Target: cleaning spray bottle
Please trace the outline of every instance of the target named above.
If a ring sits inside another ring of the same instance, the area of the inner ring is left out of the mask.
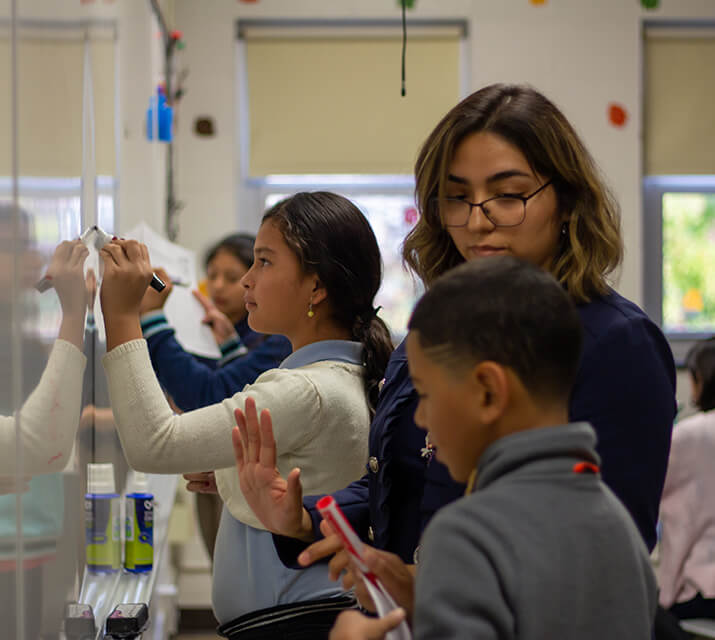
[[[89,464],[87,466],[87,491],[84,502],[85,518],[85,545],[87,570],[96,573],[110,573],[120,570],[120,501],[115,489],[114,471],[111,463]]]
[[[125,504],[126,525],[125,532],[125,553],[124,566],[127,571],[135,573],[152,571],[153,558],[154,496],[149,492],[146,474],[134,471],[130,482]]]

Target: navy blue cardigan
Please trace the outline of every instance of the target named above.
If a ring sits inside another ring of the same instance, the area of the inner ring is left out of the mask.
[[[277,367],[291,352],[290,342],[284,336],[259,334],[250,329],[245,319],[234,326],[241,340],[221,345],[222,359],[217,361],[192,355],[183,349],[174,336],[174,329],[169,326],[163,313],[142,317],[142,329],[147,342],[152,364],[160,383],[181,410],[189,411],[220,402],[242,390],[246,384],[252,383],[263,372]]]
[[[649,549],[655,545],[657,513],[667,466],[672,426],[675,413],[675,371],[672,353],[661,331],[638,307],[615,292],[577,307],[584,328],[581,361],[569,407],[569,421],[590,421],[598,436],[597,450],[602,459],[602,477],[631,513]],[[436,510],[463,494],[463,485],[454,482],[443,465],[435,459],[428,461],[421,455],[426,433],[415,426],[413,416],[418,401],[408,373],[404,341],[392,354],[370,433],[369,449],[371,458],[364,477],[333,495],[360,536],[377,547],[397,554],[406,562],[411,562],[423,529]],[[305,544],[280,536],[273,536],[276,547],[285,565],[295,566],[295,557]],[[313,520],[315,534],[319,537],[320,516],[315,505],[320,496],[308,496],[303,501]]]

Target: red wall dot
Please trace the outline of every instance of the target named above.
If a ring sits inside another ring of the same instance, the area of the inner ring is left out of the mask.
[[[610,103],[608,107],[608,118],[610,123],[614,126],[619,128],[624,126],[628,119],[628,113],[624,106],[617,103]]]
[[[404,219],[407,224],[413,224],[417,221],[418,215],[417,209],[414,207],[409,207],[404,210]]]

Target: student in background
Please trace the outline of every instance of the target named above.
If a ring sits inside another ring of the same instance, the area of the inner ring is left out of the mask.
[[[255,235],[236,233],[225,237],[208,250],[205,260],[206,278],[208,298],[198,291],[193,292],[206,311],[205,321],[211,328],[223,356],[217,361],[192,355],[185,351],[177,341],[162,309],[172,289],[170,277],[161,269],[155,270],[168,286],[161,292],[148,288],[141,305],[141,326],[157,377],[177,408],[183,411],[189,411],[218,402],[240,391],[265,371],[278,367],[291,351],[290,343],[284,336],[259,334],[249,327],[241,279],[252,266]],[[190,489],[197,492],[196,502],[200,529],[208,554],[212,559],[223,504],[215,492],[215,477],[212,471],[185,475]]]
[[[687,354],[686,365],[691,377],[693,401],[699,411],[675,424],[660,514],[662,533],[659,548],[659,564],[657,569],[660,604],[678,618],[715,618],[715,466],[713,462],[715,455],[715,337],[695,344]]]
[[[569,421],[587,421],[595,428],[604,481],[629,509],[649,549],[655,545],[658,507],[665,475],[675,403],[675,371],[671,351],[659,328],[633,303],[616,293],[609,285],[608,276],[620,264],[622,253],[618,206],[604,182],[592,158],[570,123],[552,102],[531,87],[495,84],[473,93],[447,113],[422,145],[415,168],[417,202],[421,217],[404,242],[403,259],[429,289],[437,277],[460,263],[500,254],[516,256],[544,269],[558,280],[576,305],[584,336],[577,375],[569,404]],[[365,477],[333,495],[361,537],[379,548],[395,552],[406,562],[413,562],[421,531],[437,509],[461,495],[464,487],[450,478],[443,465],[433,459],[433,449],[412,420],[418,397],[409,378],[404,341],[392,355],[370,434],[370,457]],[[265,526],[276,533],[276,545],[285,563],[292,567],[306,542],[320,537],[320,516],[315,505],[320,496],[303,496],[290,477],[280,498],[252,480],[243,493]],[[306,565],[339,549],[338,540],[321,540],[298,558],[299,564]]]
[[[510,257],[494,257],[460,266],[438,279],[418,303],[410,320],[407,347],[410,373],[420,399],[414,420],[431,434],[439,458],[457,481],[468,482],[467,495],[437,512],[423,535],[414,602],[401,602],[412,615],[415,640],[472,638],[489,639],[577,638],[587,640],[650,638],[656,602],[656,584],[645,545],[628,512],[600,478],[595,431],[585,422],[568,422],[569,396],[579,364],[581,324],[572,301],[548,273]],[[330,638],[336,640],[376,638],[370,627],[385,623],[361,619],[357,613],[340,617]],[[373,551],[371,567],[387,586],[401,561],[395,555]]]
[[[101,298],[105,321],[108,352],[104,360],[115,418],[128,461],[137,470],[158,473],[184,473],[215,468],[219,493],[225,504],[215,548],[212,601],[221,629],[229,638],[326,638],[338,610],[354,606],[354,598],[329,580],[326,566],[316,566],[305,572],[286,569],[277,557],[271,538],[246,504],[235,477],[231,438],[235,410],[247,403],[272,410],[276,431],[277,463],[284,473],[299,465],[306,488],[313,493],[334,491],[362,475],[367,454],[367,439],[371,413],[392,347],[387,328],[376,315],[373,302],[381,281],[381,261],[377,242],[368,221],[351,202],[332,193],[299,193],[276,204],[264,216],[256,238],[253,267],[242,277],[249,323],[253,330],[287,336],[294,351],[278,368],[265,372],[250,386],[219,403],[175,416],[153,372],[146,343],[141,337],[139,307],[152,275],[147,248],[134,240],[116,240],[101,249],[105,267]]]

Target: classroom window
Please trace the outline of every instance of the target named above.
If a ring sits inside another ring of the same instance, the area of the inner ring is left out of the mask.
[[[239,20],[237,52],[241,182],[260,193],[258,201],[266,207],[297,191],[330,190],[352,199],[370,221],[381,250],[384,266],[382,286],[375,300],[396,341],[404,335],[410,312],[422,290],[419,282],[402,267],[401,243],[417,219],[412,172],[418,150],[435,124],[463,95],[467,85],[466,20],[407,21],[406,96],[400,94],[401,29],[398,21],[279,21]]]
[[[646,178],[644,185],[647,216],[646,225],[646,238],[651,237],[646,243],[646,275],[648,282],[646,301],[655,308],[649,310],[654,318],[662,323],[663,330],[673,338],[701,337],[715,332],[715,268],[715,176],[658,176]]]
[[[715,333],[715,176],[715,119],[712,115],[712,106],[715,102],[715,86],[691,74],[694,68],[712,68],[715,63],[715,29],[692,25],[646,25],[644,45],[644,168],[643,192],[644,212],[644,298],[646,310],[661,326],[673,345],[677,360],[685,351],[690,341]]]

